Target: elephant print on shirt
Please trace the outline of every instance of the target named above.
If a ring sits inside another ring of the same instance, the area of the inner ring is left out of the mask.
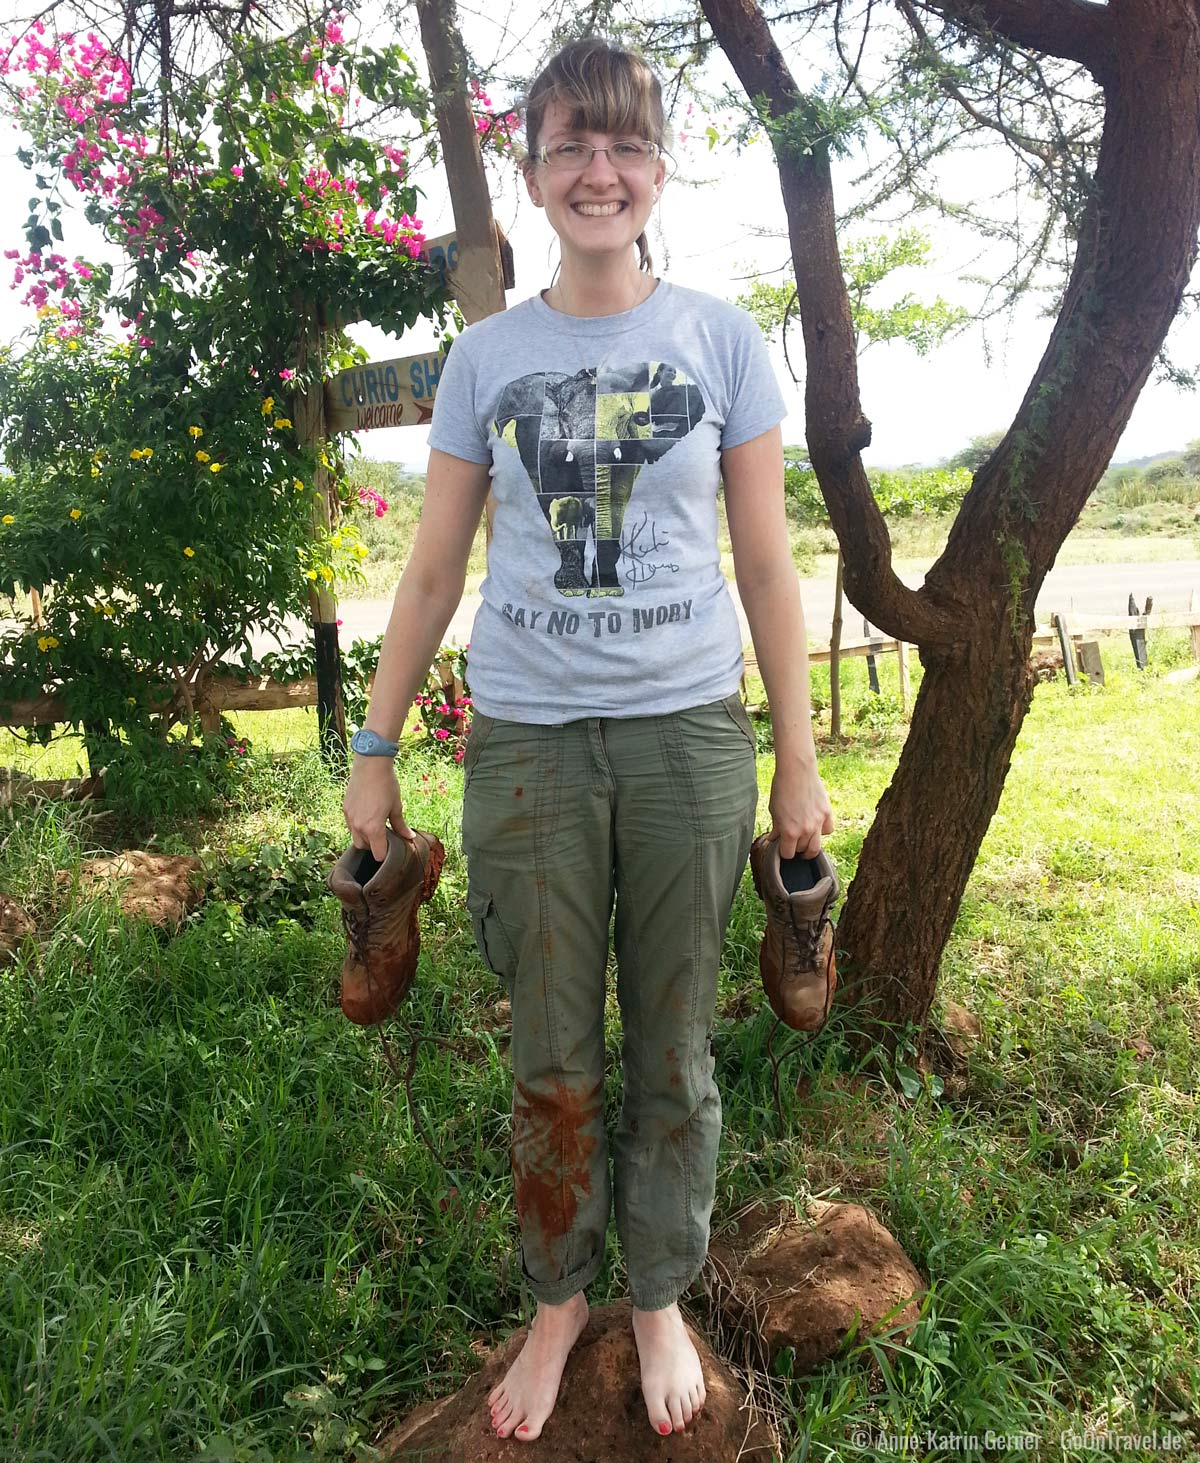
[[[585,368],[574,375],[541,371],[509,382],[501,394],[493,425],[496,435],[517,450],[561,558],[553,583],[561,596],[623,596],[617,572],[625,514],[642,468],[659,460],[698,425],[705,411],[701,390],[682,371],[666,362],[644,362],[628,366]],[[593,548],[590,572],[585,573],[589,535]]]

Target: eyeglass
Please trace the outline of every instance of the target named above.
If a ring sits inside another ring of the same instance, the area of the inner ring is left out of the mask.
[[[657,159],[661,150],[656,143],[646,140],[639,141],[625,140],[606,147],[596,147],[580,141],[568,141],[539,149],[538,157],[541,162],[556,168],[581,170],[589,166],[596,152],[605,152],[617,170],[632,170]]]

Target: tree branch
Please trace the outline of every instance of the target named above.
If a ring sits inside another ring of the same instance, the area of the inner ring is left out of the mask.
[[[853,325],[838,245],[828,144],[818,139],[805,151],[778,133],[773,139],[788,224],[806,354],[806,436],[812,464],[844,556],[846,592],[855,606],[888,633],[917,644],[952,644],[964,633],[956,608],[906,586],[893,571],[889,532],[873,495],[860,455],[871,439],[871,428],[861,409]],[[793,117],[803,109],[804,101],[758,5],[752,0],[700,0],[706,17],[749,98],[765,97],[771,118]]]
[[[1112,42],[1112,30],[1107,7],[1088,0],[920,0],[922,7],[977,33],[989,31],[1023,47],[1085,64],[1095,75],[1107,70]]]

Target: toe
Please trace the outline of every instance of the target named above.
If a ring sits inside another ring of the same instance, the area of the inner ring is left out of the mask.
[[[541,1435],[541,1423],[536,1424],[528,1420],[516,1429],[514,1436],[522,1441],[533,1441]]]
[[[684,1419],[680,1399],[676,1394],[667,1398],[667,1406],[673,1427],[677,1431],[682,1431],[684,1427]]]
[[[502,1406],[496,1409],[493,1415],[493,1425],[498,1429],[504,1426],[511,1420],[514,1409],[510,1401],[506,1401]]]

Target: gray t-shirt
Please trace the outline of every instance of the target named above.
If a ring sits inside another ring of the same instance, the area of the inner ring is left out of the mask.
[[[471,631],[468,674],[473,702],[484,714],[504,719],[555,725],[582,718],[664,714],[725,697],[737,689],[743,669],[739,623],[719,564],[717,505],[721,450],[749,441],[779,423],[787,412],[758,326],[749,312],[709,294],[663,281],[630,311],[603,317],[571,317],[551,308],[537,295],[471,325],[456,338],[444,364],[434,403],[429,447],[489,467],[496,507],[482,600]]]

